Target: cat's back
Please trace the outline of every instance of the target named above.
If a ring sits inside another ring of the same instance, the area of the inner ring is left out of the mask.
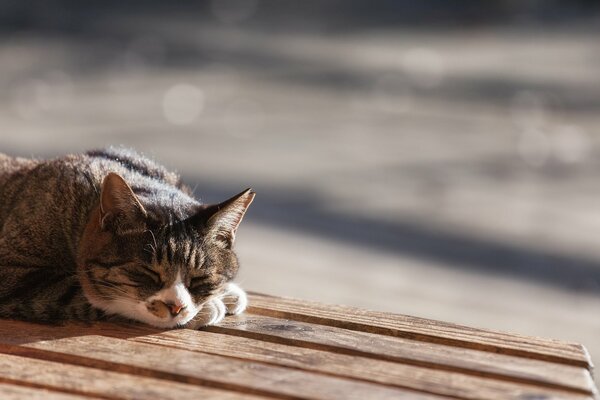
[[[78,168],[77,163],[82,161],[82,156],[67,156],[59,159],[47,160],[14,157],[0,153],[0,239],[14,236],[26,228],[39,227],[35,230],[44,230],[47,226],[59,227],[58,220],[70,211],[77,187],[74,183],[75,172]]]
[[[20,173],[25,173],[36,167],[40,162],[39,160],[18,157],[14,157],[7,155],[3,153],[0,153],[0,187],[4,186],[4,184],[10,177]]]
[[[87,168],[94,182],[99,186],[102,179],[110,172],[118,173],[128,184],[148,211],[154,210],[159,214],[164,214],[164,211],[178,218],[185,218],[188,214],[198,203],[193,197],[192,192],[189,187],[183,184],[179,175],[147,157],[131,149],[119,147],[111,147],[104,149],[91,151],[84,154],[88,164]]]
[[[0,153],[0,225],[7,210],[9,201],[19,189],[23,187],[29,173],[40,164],[40,160],[17,157],[13,157],[2,153]]]
[[[2,252],[2,240],[9,240],[15,248],[15,238],[28,238],[21,247],[25,248],[33,243],[45,247],[49,258],[67,265],[71,260],[61,258],[61,254],[75,254],[75,249],[92,210],[98,206],[104,178],[110,173],[116,173],[125,179],[146,209],[162,221],[166,215],[181,219],[186,218],[198,203],[181,183],[178,174],[168,171],[165,167],[134,151],[124,148],[108,148],[46,160],[17,158],[0,154],[0,257]],[[48,245],[48,238],[56,239],[53,246]]]
[[[98,201],[103,179],[111,172],[121,175],[139,197],[146,202],[164,208],[187,209],[189,205],[196,204],[188,187],[182,184],[180,177],[177,173],[168,170],[163,166],[135,151],[124,147],[110,147],[83,153],[70,155],[48,160],[42,160],[13,157],[0,153],[0,217],[13,209],[17,205],[27,203],[27,208],[37,205],[41,212],[47,212],[54,208],[58,211],[67,211],[72,206],[83,213],[88,212]]]
[[[103,176],[108,172],[118,172],[128,181],[147,181],[151,180],[177,188],[183,188],[179,175],[166,169],[166,168],[147,157],[131,149],[113,146],[102,149],[89,151],[84,154],[93,171],[98,172]]]

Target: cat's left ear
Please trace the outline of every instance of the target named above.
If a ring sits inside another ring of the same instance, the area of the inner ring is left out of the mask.
[[[196,218],[197,223],[200,222],[205,230],[214,240],[227,248],[231,248],[234,242],[237,229],[255,196],[255,192],[249,188],[227,200],[219,204],[209,206],[200,211]]]
[[[102,185],[100,204],[100,224],[103,229],[111,229],[117,232],[123,232],[137,228],[147,215],[146,211],[131,188],[121,176],[115,173],[111,172],[104,179]]]

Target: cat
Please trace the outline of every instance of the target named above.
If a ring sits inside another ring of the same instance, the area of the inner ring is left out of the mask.
[[[250,188],[220,204],[205,205],[194,199],[190,190],[175,173],[130,149],[110,147],[105,149],[45,161],[0,155],[0,318],[11,318],[46,323],[60,323],[71,320],[92,321],[115,318],[133,320],[161,328],[187,327],[194,328],[218,323],[227,314],[239,314],[245,310],[247,303],[246,293],[232,281],[240,265],[233,248],[237,229],[255,194]]]

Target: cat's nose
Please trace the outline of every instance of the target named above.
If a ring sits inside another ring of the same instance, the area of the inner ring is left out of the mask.
[[[178,303],[165,303],[165,304],[168,308],[171,315],[174,317],[180,314],[180,312],[186,307],[182,304]]]

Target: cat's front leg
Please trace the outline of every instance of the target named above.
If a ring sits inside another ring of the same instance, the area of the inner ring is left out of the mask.
[[[242,313],[246,308],[248,303],[247,296],[244,290],[242,289],[236,284],[232,282],[226,284],[224,292],[221,299],[225,305],[228,315],[236,315]]]

